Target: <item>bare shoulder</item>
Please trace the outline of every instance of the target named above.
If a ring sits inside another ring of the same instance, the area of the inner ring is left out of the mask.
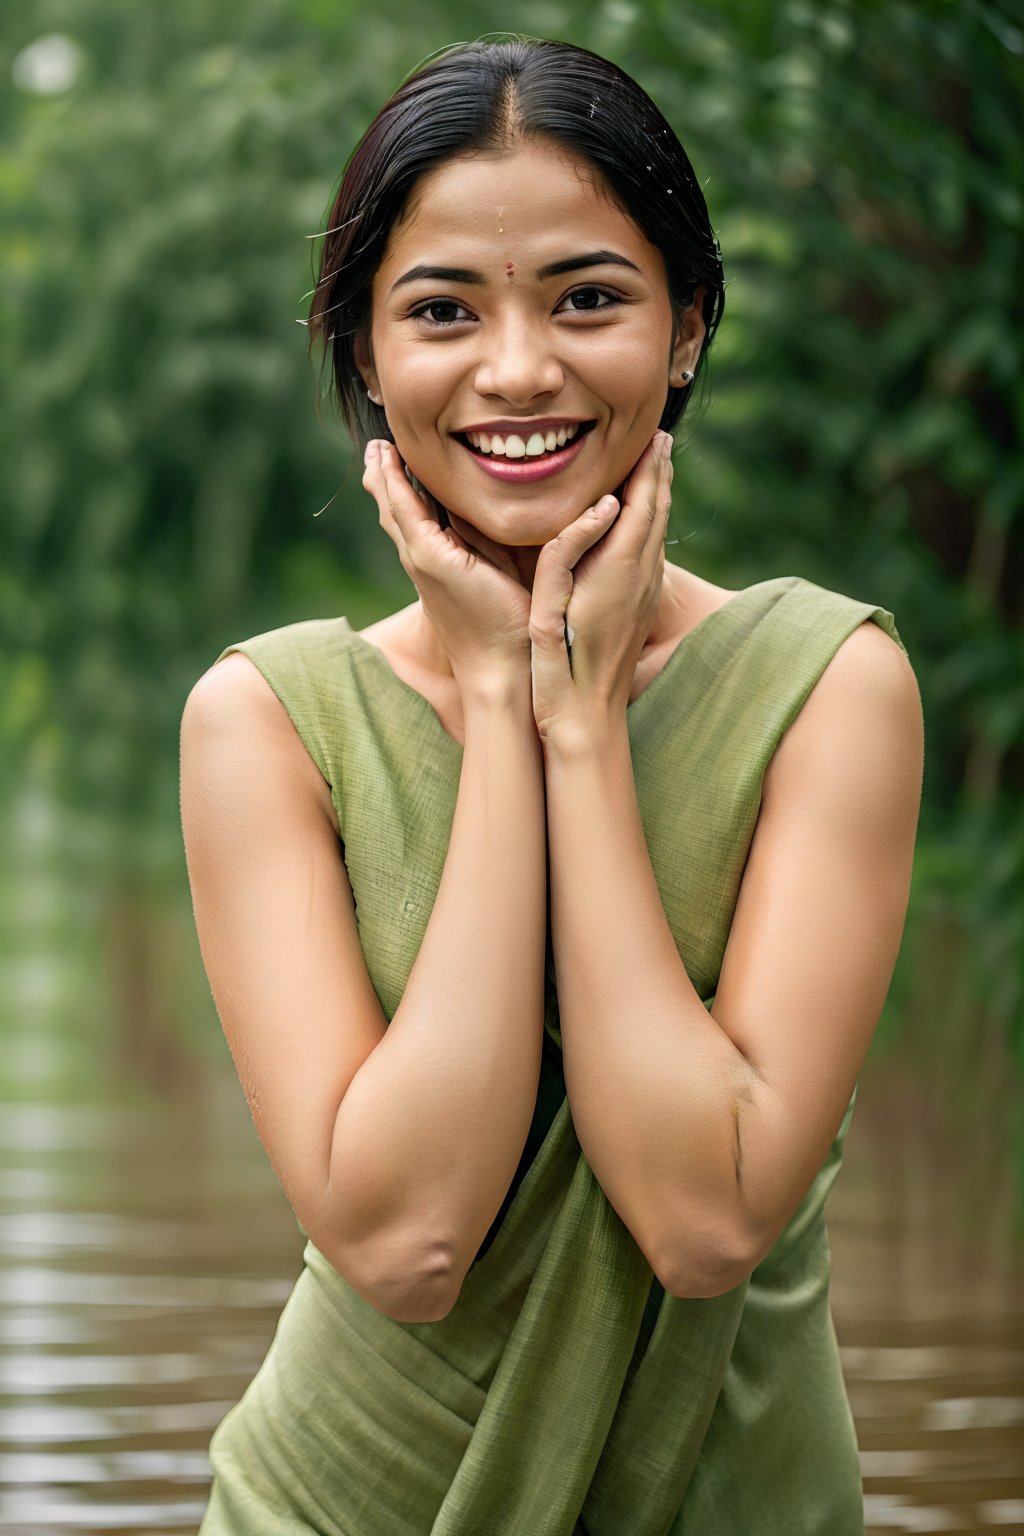
[[[218,714],[224,710],[232,714],[239,712],[264,711],[272,715],[272,703],[283,709],[269,684],[257,666],[242,651],[234,651],[219,659],[198,678],[189,695],[186,707],[194,707],[194,701]]]
[[[813,705],[811,717],[837,711],[852,715],[853,723],[868,723],[873,719],[899,730],[910,729],[921,719],[922,709],[917,679],[907,653],[879,624],[870,619],[859,624],[840,646],[820,677],[807,702]]]
[[[221,658],[197,679],[186,700],[181,723],[181,745],[183,761],[187,755],[201,757],[208,766],[218,762],[222,773],[244,779],[257,773],[280,788],[294,787],[297,794],[310,798],[339,831],[330,787],[307,751],[287,711],[259,668],[244,653],[235,651]]]
[[[922,705],[917,679],[906,652],[879,624],[869,619],[861,623],[838,648],[775,751],[766,774],[766,787],[803,774],[842,776],[862,765],[866,779],[889,776],[904,783],[908,797],[920,794],[923,765],[924,729]]]
[[[904,693],[918,694],[916,678],[907,653],[882,626],[870,618],[858,625],[840,646],[825,670],[820,681],[826,681],[826,687],[837,685],[827,679],[845,679],[852,684],[859,678],[863,684],[894,688]]]

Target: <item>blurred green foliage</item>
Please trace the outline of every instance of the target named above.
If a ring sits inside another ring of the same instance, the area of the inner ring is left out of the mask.
[[[5,494],[0,571],[0,714],[7,798],[37,778],[73,810],[63,854],[115,913],[162,889],[180,902],[185,886],[176,801],[177,727],[187,690],[227,642],[295,619],[346,612],[358,627],[414,596],[360,482],[341,426],[318,421],[302,326],[320,226],[345,159],[384,98],[425,55],[450,42],[508,29],[575,41],[613,58],[645,84],[678,130],[704,186],[729,277],[727,306],[696,415],[687,414],[677,464],[673,559],[731,587],[791,572],[892,609],[922,686],[927,734],[925,805],[905,947],[878,1038],[930,1054],[957,1040],[956,1100],[970,1110],[976,1046],[1024,1059],[1024,642],[1024,464],[1020,451],[1024,33],[1007,5],[969,0],[753,0],[480,4],[185,0],[169,7],[120,0],[33,0],[3,18],[0,70],[15,86],[0,97],[0,349],[9,397],[0,429]]]

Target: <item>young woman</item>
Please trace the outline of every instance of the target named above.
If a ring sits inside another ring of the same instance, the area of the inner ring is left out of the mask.
[[[697,179],[677,138],[644,92],[610,62],[558,42],[460,45],[424,67],[386,104],[350,160],[331,213],[310,316],[355,440],[366,446],[365,484],[419,598],[361,633],[344,618],[299,622],[228,647],[190,693],[182,733],[182,815],[199,938],[213,993],[259,1133],[308,1244],[264,1366],[212,1437],[213,1486],[202,1535],[587,1536],[849,1536],[864,1529],[857,1448],[831,1321],[825,1197],[837,1173],[859,1072],[891,978],[904,923],[922,778],[922,722],[917,686],[890,612],[788,575],[729,591],[665,561],[673,427],[685,411],[723,309],[722,263]]]

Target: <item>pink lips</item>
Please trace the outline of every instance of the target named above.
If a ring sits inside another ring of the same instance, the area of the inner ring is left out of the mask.
[[[581,433],[562,448],[534,459],[509,460],[480,454],[463,444],[467,452],[479,467],[494,478],[513,483],[528,483],[545,478],[560,471],[573,461],[582,448],[589,434]]]

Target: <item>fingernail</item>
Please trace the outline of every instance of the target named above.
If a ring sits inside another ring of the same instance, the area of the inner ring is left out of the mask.
[[[596,510],[601,513],[607,513],[617,506],[617,499],[609,493],[601,497],[597,505]]]
[[[668,432],[662,432],[661,437],[661,457],[666,460],[670,458],[673,446],[673,438]]]

